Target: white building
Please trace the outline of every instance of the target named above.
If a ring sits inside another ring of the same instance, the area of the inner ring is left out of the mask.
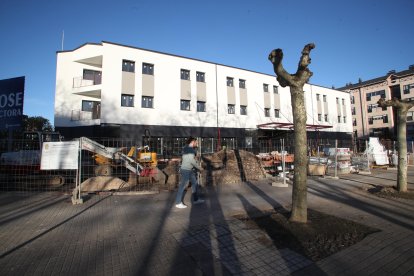
[[[268,133],[283,132],[292,127],[293,120],[289,88],[280,88],[275,76],[200,60],[108,42],[96,43],[87,43],[74,50],[57,52],[56,88],[55,103],[55,128],[66,137],[127,137],[141,139],[147,128],[153,137],[185,137],[190,135],[207,138],[223,138],[235,140],[242,146],[252,140],[248,137],[265,137]],[[311,135],[318,129],[318,136],[322,138],[350,138],[352,133],[352,125],[349,93],[308,84],[304,88],[306,98],[309,130]]]

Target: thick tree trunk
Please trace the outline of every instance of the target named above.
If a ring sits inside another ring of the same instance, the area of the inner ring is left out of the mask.
[[[414,102],[410,101],[393,98],[392,100],[388,100],[380,99],[377,104],[382,107],[391,107],[396,108],[397,112],[397,128],[398,152],[398,164],[397,187],[398,192],[407,192],[407,153],[406,130],[406,119],[407,113],[410,108],[414,107]]]
[[[307,221],[307,149],[306,144],[307,146],[306,119],[307,119],[303,89],[302,87],[297,87],[291,86],[290,88],[292,105],[294,129],[294,182],[292,194],[292,211],[290,219],[292,221],[306,223]]]
[[[297,71],[294,75],[286,72],[282,65],[283,53],[282,49],[275,49],[270,53],[268,58],[272,62],[279,84],[283,87],[290,86],[294,128],[294,143],[295,147],[294,154],[294,174],[292,196],[292,209],[290,221],[305,223],[307,222],[307,155],[306,110],[303,87],[313,73],[306,67],[311,63],[310,52],[315,46],[312,42],[303,48]]]
[[[398,123],[397,136],[399,148],[398,151],[398,165],[397,186],[397,190],[401,192],[407,192],[407,153],[406,130],[406,123],[407,109],[398,109],[397,111]]]

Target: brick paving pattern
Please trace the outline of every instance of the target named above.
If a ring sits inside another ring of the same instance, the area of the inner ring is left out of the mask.
[[[370,184],[395,185],[396,171],[377,170],[371,176],[359,175],[345,175],[339,180],[315,177],[308,180],[308,202],[310,208],[356,221],[382,230],[368,236],[360,242],[320,261],[314,262],[288,249],[277,249],[263,230],[247,228],[244,223],[234,218],[235,214],[250,214],[275,207],[288,208],[291,200],[291,186],[284,188],[272,187],[267,180],[252,184],[248,182],[204,190],[206,203],[178,210],[174,206],[175,192],[164,192],[154,195],[92,195],[82,205],[72,205],[69,195],[51,192],[41,193],[23,193],[5,192],[0,194],[0,275],[414,275],[414,204],[411,200],[378,198],[365,192],[362,188]],[[413,187],[414,169],[409,167],[409,188]],[[190,202],[188,193],[185,202]]]

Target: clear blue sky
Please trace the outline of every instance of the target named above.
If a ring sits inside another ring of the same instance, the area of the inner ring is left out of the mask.
[[[313,41],[317,47],[311,53],[312,63],[309,68],[314,72],[311,83],[328,87],[342,87],[348,82],[355,82],[385,75],[390,70],[404,70],[414,63],[414,0],[316,0],[312,1],[248,0],[229,1],[225,0],[192,1],[168,0],[126,0],[110,1],[66,0],[0,0],[0,79],[26,76],[24,114],[31,116],[43,116],[53,122],[56,62],[56,51],[61,50],[62,34],[64,30],[64,50],[72,50],[85,43],[107,41],[210,61],[269,74],[273,74],[273,69],[266,56],[274,48],[284,49],[284,67],[294,74],[303,46]]]

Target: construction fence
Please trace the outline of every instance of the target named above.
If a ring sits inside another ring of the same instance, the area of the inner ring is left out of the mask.
[[[42,143],[36,136],[23,139],[0,140],[0,152],[1,156],[0,171],[0,191],[16,191],[31,192],[54,191],[71,193],[82,183],[82,192],[111,191],[131,193],[138,192],[157,192],[163,189],[174,190],[178,182],[178,174],[181,152],[187,138],[159,137],[153,137],[144,145],[139,145],[134,139],[106,138],[92,138],[85,140],[71,160],[63,147],[59,161],[47,156],[42,156]],[[199,138],[199,155],[208,156],[222,150],[229,151],[235,150],[244,151],[258,158],[266,175],[273,176],[290,173],[294,170],[294,141],[292,137],[286,138],[260,138],[255,140],[230,138],[223,138],[219,140],[214,138]],[[373,161],[366,150],[355,152],[355,143],[350,140],[310,139],[307,144],[309,160],[311,175],[345,173],[352,171],[352,166],[358,170],[365,170],[369,169]],[[76,161],[76,166],[72,168],[42,168],[42,164],[66,162],[68,158],[72,162]],[[72,141],[72,146],[78,144],[80,139]],[[391,145],[396,144],[392,141]]]

